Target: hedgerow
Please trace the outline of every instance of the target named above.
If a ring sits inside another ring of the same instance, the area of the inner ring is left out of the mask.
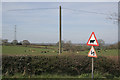
[[[38,75],[46,73],[51,74],[65,74],[74,76],[75,75],[79,75],[87,73],[91,73],[91,58],[90,58],[86,56],[76,55],[68,55],[60,56],[62,55],[52,56],[46,55],[44,56],[3,56],[2,59],[2,72],[4,76],[7,75],[13,75],[17,73],[20,73],[24,75]],[[99,57],[94,59],[94,71],[104,73],[108,73],[115,76],[119,76],[120,74],[120,65],[117,63],[111,60],[104,57]]]

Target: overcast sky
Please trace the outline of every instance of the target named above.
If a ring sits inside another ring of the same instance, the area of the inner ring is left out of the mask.
[[[33,43],[47,43],[45,42],[53,43],[57,42],[59,39],[58,40],[59,18],[59,5],[63,6],[62,7],[62,40],[66,41],[70,40],[74,43],[86,43],[92,32],[95,32],[97,39],[102,39],[107,43],[114,43],[118,41],[118,28],[117,23],[114,23],[114,20],[112,20],[106,19],[111,15],[109,14],[117,13],[118,11],[118,7],[117,9],[118,3],[116,2],[74,2],[69,3],[69,2],[64,3],[59,3],[53,2],[55,3],[49,2],[51,3],[39,2],[11,2],[5,3],[5,1],[2,5],[2,10],[3,17],[2,15],[3,34],[3,38],[8,40],[11,41],[14,39],[14,25],[17,25],[17,40],[19,41],[26,40],[26,39]],[[46,8],[44,9],[37,9],[39,8]]]

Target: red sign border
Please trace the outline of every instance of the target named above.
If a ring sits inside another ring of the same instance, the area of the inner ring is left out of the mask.
[[[97,56],[96,52],[94,48],[95,47],[92,46],[88,54],[88,57],[93,57],[97,58]],[[89,54],[92,48],[93,47],[94,51],[96,55],[96,56],[90,56]]]
[[[93,31],[87,43],[88,46],[99,46],[99,45],[94,32]],[[88,44],[88,43],[90,40],[92,36],[93,34],[97,43],[97,45],[93,44]]]

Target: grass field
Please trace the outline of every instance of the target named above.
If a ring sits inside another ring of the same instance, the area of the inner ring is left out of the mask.
[[[24,75],[24,76],[21,74],[18,73],[13,76],[8,75],[10,76],[3,76],[3,78],[81,78],[85,79],[89,78],[87,79],[91,78],[91,73],[78,75],[76,76],[72,76],[64,74],[63,75],[55,74],[44,74],[38,75],[34,75],[28,76],[30,75]],[[120,78],[120,77],[116,77],[111,75],[107,73],[101,74],[103,73],[97,72],[94,73],[94,78],[97,78],[95,80],[98,78],[99,80],[99,78],[104,79],[115,79],[119,80]]]
[[[29,55],[35,57],[33,56],[49,55],[49,56],[54,55],[58,55],[58,47],[54,46],[35,46],[31,45],[33,46],[26,46],[28,47],[22,46],[2,46],[2,55],[14,56],[12,57],[17,56],[24,56]],[[33,75],[24,75],[24,77],[21,73],[17,73],[14,75],[6,75],[2,77],[5,78],[30,78],[28,77],[35,78],[91,78],[91,73],[83,74],[75,76],[71,76],[66,74],[60,75],[62,74],[58,75],[60,74],[49,74]],[[114,60],[116,60],[116,58],[118,55],[118,49],[110,49],[108,50],[96,50],[97,55],[98,57],[101,56],[105,56]],[[117,78],[119,80],[120,78],[120,77],[117,77],[107,73],[95,72],[94,75],[95,73],[94,77],[97,78],[114,78],[112,79]],[[89,51],[90,50],[87,50],[83,51],[71,52],[63,51],[61,55],[67,55],[71,54],[69,55],[73,54],[82,56],[83,55],[87,56]]]
[[[48,54],[57,54],[56,50],[55,49],[50,47],[50,48],[45,49],[44,46],[39,47],[41,48],[37,47],[31,47],[17,46],[4,46],[3,45],[2,50],[3,55],[35,55]],[[43,52],[43,53],[42,54],[42,52]]]
[[[2,46],[2,54],[5,55],[43,55],[41,54],[45,55],[43,54],[48,55],[57,55],[58,53],[58,48],[55,46],[30,46],[26,47],[22,46]],[[100,56],[118,56],[118,49],[112,49],[108,50],[96,50],[97,55]],[[82,55],[86,55],[87,57],[89,50],[85,50],[87,51],[81,51],[75,52],[73,53],[75,54]],[[65,52],[63,51],[62,55],[63,54],[68,54],[69,53],[69,54],[74,52]]]

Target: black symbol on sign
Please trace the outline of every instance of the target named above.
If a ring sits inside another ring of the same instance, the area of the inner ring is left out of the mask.
[[[90,40],[90,43],[94,43],[95,40]]]
[[[91,50],[91,55],[92,53],[94,57],[95,54],[94,51],[92,52]]]

